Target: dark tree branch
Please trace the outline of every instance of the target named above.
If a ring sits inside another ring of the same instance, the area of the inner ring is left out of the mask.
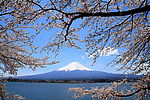
[[[50,0],[50,1],[54,7],[56,10],[57,8],[53,2],[52,0]]]
[[[68,30],[69,32],[70,27],[74,20],[85,17],[88,17],[93,16],[93,17],[97,16],[106,17],[119,16],[123,16],[132,15],[133,17],[133,14],[144,12],[148,11],[146,12],[150,11],[150,5],[148,5],[141,8],[138,8],[126,11],[118,12],[111,12],[105,13],[101,12],[93,13],[82,12],[70,13],[64,13],[64,12],[62,13],[68,16],[69,15],[74,15],[78,14],[78,15],[73,17],[70,21],[67,28],[65,36],[65,42],[67,39],[67,35],[69,34]]]
[[[144,0],[139,7],[140,9],[142,7],[146,0]]]
[[[30,1],[31,0],[27,0],[27,1],[32,3],[38,6],[43,10],[43,7],[37,3],[32,0]]]
[[[134,14],[143,12],[150,11],[150,5],[147,5],[141,8],[138,8],[125,11],[119,12],[106,12],[108,13],[100,12],[94,13],[82,12],[68,13],[65,14],[69,15],[73,15],[78,14],[78,16],[75,16],[74,19],[83,18],[83,17],[96,16],[106,17],[119,16],[125,16]]]
[[[0,16],[7,15],[9,15],[13,13],[14,11],[10,12],[0,14]]]

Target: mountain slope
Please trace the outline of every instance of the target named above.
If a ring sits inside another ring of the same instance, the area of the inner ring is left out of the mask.
[[[16,77],[14,78],[21,79],[37,80],[86,80],[91,79],[89,80],[96,79],[115,79],[130,78],[138,78],[142,76],[133,75],[117,74],[108,73],[99,71],[95,71],[86,67],[85,67],[77,62],[73,62],[64,67],[58,69],[54,71],[42,74],[34,75],[26,76],[22,76]]]

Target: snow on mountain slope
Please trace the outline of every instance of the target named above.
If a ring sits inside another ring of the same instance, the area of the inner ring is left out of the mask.
[[[64,67],[58,69],[55,71],[68,71],[81,70],[89,71],[93,71],[93,69],[88,69],[90,68],[85,67],[79,63],[77,62],[73,62]]]

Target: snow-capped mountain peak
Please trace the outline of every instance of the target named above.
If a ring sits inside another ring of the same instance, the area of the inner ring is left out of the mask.
[[[55,71],[68,71],[81,70],[89,71],[93,71],[93,69],[88,69],[90,68],[85,67],[81,64],[77,62],[73,62],[69,64],[64,67],[58,69]]]

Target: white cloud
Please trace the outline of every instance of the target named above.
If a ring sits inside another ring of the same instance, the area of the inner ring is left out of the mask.
[[[113,49],[115,48],[106,47],[108,48],[104,48],[102,51],[98,50],[97,49],[97,53],[101,56],[107,56],[118,55],[119,53],[118,49]],[[87,52],[84,53],[89,57],[87,58],[93,58],[94,57],[94,53],[93,55],[89,55],[89,53]]]
[[[114,50],[107,53],[106,56],[116,55],[120,54],[119,53],[118,49],[114,49]]]

